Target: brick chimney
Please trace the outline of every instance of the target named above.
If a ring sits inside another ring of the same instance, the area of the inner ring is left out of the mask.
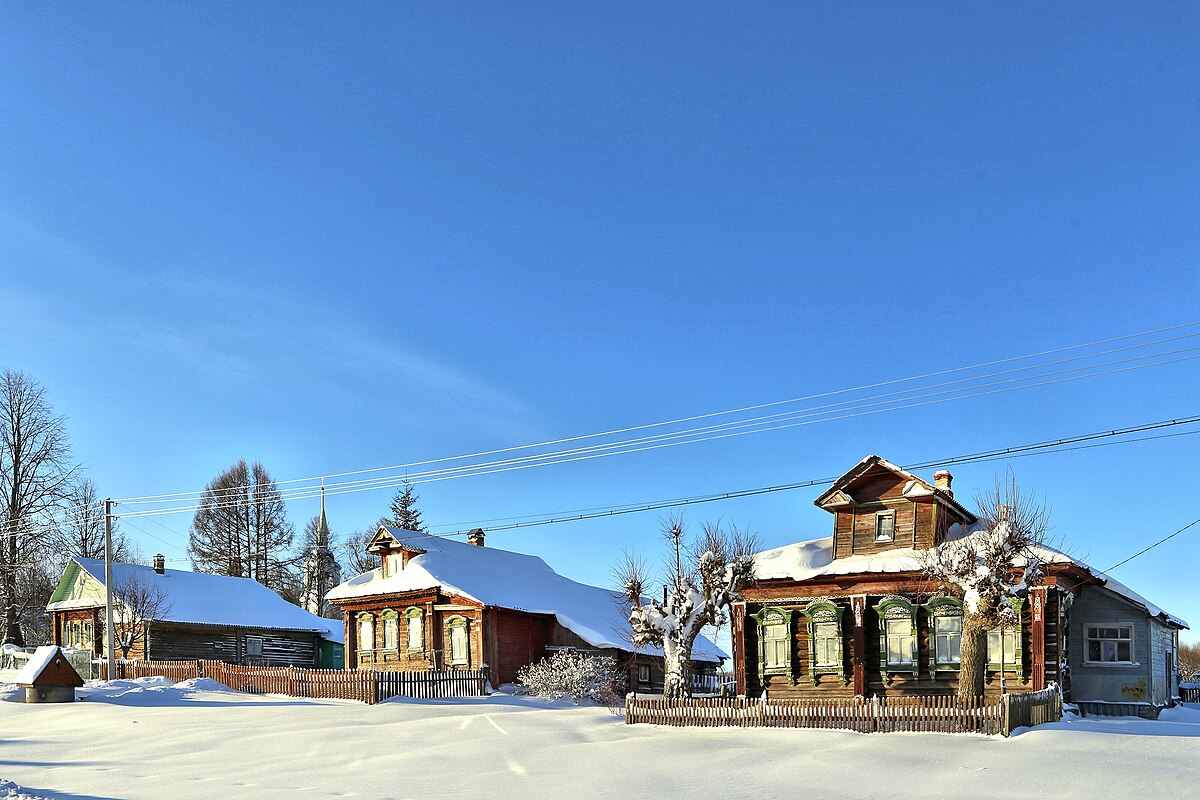
[[[469,531],[467,538],[467,543],[474,546],[483,547],[485,546],[485,533],[480,527]]]
[[[160,575],[165,573],[165,557],[161,554],[156,554],[153,558],[153,567],[156,573],[160,574]]]
[[[952,474],[948,471],[943,469],[934,474],[934,481],[936,488],[945,492],[953,498],[953,492],[951,488],[953,479]]]

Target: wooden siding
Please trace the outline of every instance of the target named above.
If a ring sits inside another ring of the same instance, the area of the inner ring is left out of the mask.
[[[546,644],[550,638],[550,629],[559,627],[553,617],[542,615],[534,615],[503,609],[489,610],[489,629],[492,634],[494,654],[489,657],[498,684],[515,682],[517,670],[526,665],[540,660],[546,656]]]
[[[257,665],[314,667],[318,662],[318,634],[312,633],[259,629],[197,626],[174,623],[156,622],[150,626],[148,657],[157,660],[192,660],[205,659],[236,663],[246,663],[250,661]],[[246,653],[246,637],[257,637],[263,640],[261,657],[249,658]]]

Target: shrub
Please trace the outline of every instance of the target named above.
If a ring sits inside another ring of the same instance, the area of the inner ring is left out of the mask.
[[[620,670],[616,659],[610,656],[595,656],[571,650],[560,650],[539,662],[527,665],[519,670],[517,676],[522,694],[551,699],[570,697],[577,703],[586,698],[610,707],[619,704],[624,691],[625,678]]]

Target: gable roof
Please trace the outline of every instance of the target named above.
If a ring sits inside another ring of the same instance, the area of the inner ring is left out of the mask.
[[[853,498],[845,488],[875,467],[881,467],[907,480],[902,492],[903,496],[910,499],[921,497],[933,497],[952,508],[969,523],[977,522],[977,516],[956,501],[951,494],[939,488],[913,473],[898,466],[878,455],[870,454],[836,480],[832,486],[814,500],[814,504],[823,508],[834,505],[853,504]]]
[[[531,613],[554,615],[558,623],[594,647],[633,650],[621,593],[573,581],[557,573],[538,557],[490,547],[481,547],[427,534],[388,527],[386,531],[410,548],[416,543],[423,552],[411,558],[401,571],[383,578],[380,568],[357,576],[334,588],[326,598],[333,601],[435,588],[472,599],[482,604]],[[717,662],[728,656],[707,639],[700,636],[693,649],[693,660]],[[641,647],[639,652],[661,655],[659,648]]]
[[[151,566],[132,564],[112,563],[114,590],[132,579],[163,589],[168,607],[157,621],[192,624],[286,630],[318,633],[322,638],[336,642],[344,641],[344,628],[341,621],[319,617],[285,600],[272,590],[252,579],[168,569],[159,575]],[[82,573],[104,588],[104,560],[74,556],[69,562],[47,607],[49,611],[96,607],[95,597],[67,598],[67,590]]]
[[[758,553],[756,557],[756,578],[760,580],[783,579],[803,581],[819,577],[876,573],[920,572],[922,568],[917,551],[911,548],[897,548],[877,553],[853,555],[833,560],[833,537],[824,537],[791,544]],[[1080,560],[1048,546],[1040,546],[1035,554],[1046,564],[1074,564],[1093,577],[1096,584],[1111,591],[1145,610],[1150,616],[1175,627],[1190,628],[1187,622],[1166,612],[1123,584]],[[951,527],[948,538],[960,538],[980,530],[978,524],[968,528],[957,525]]]

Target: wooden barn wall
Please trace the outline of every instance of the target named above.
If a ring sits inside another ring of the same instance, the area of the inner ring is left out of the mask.
[[[489,610],[489,628],[495,632],[495,654],[489,658],[495,674],[494,681],[509,683],[515,681],[517,670],[526,665],[540,660],[545,657],[551,629],[559,627],[552,617],[531,615],[502,609]]]
[[[274,666],[300,666],[309,667],[318,665],[318,636],[311,633],[182,625],[167,623],[153,623],[150,630],[148,657],[155,660],[181,660],[212,659],[235,663],[247,663],[245,637],[258,637],[263,640],[262,657],[253,659],[255,664]]]

